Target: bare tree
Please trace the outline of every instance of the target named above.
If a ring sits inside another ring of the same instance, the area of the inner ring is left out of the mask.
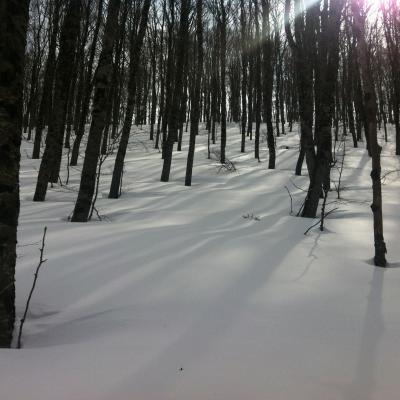
[[[62,152],[69,88],[73,66],[72,60],[74,59],[80,30],[80,22],[83,4],[83,0],[70,0],[67,9],[60,35],[60,46],[56,74],[52,112],[52,117],[49,124],[46,140],[46,145],[40,166],[36,188],[34,196],[34,201],[44,201],[45,199],[49,182],[57,182],[58,178],[58,170],[57,172],[58,159],[62,157]]]
[[[104,32],[102,49],[94,78],[94,82],[95,92],[93,101],[92,120],[89,133],[78,196],[71,220],[73,222],[86,222],[89,216],[96,183],[97,164],[99,159],[102,134],[106,123],[107,97],[109,93],[112,70],[113,52],[117,32],[118,18],[121,0],[111,0],[108,4],[107,20]]]
[[[354,19],[353,29],[358,41],[357,49],[362,78],[364,97],[364,101],[370,139],[370,149],[372,157],[372,169],[371,174],[373,193],[373,202],[371,206],[374,222],[374,239],[375,251],[374,262],[376,266],[385,267],[386,263],[385,253],[387,252],[383,234],[382,202],[381,179],[381,165],[380,158],[381,148],[378,143],[377,138],[377,124],[376,120],[377,110],[377,105],[373,75],[371,69],[371,59],[365,36],[365,20],[366,18],[363,0],[352,0],[351,6]]]
[[[0,347],[9,347],[11,343],[15,319],[15,274],[17,231],[20,203],[19,196],[20,147],[22,131],[23,78],[24,64],[24,56],[28,18],[29,2],[25,0],[0,0],[0,7]]]

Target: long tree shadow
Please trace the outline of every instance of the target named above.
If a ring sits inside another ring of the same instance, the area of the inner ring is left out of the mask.
[[[348,390],[348,394],[345,398],[351,400],[362,400],[377,399],[374,395],[374,390],[376,383],[376,375],[377,359],[380,342],[385,329],[384,319],[382,313],[382,296],[385,270],[380,268],[375,268],[373,274],[370,284],[370,291],[367,299],[367,306],[364,321],[361,339],[358,351],[358,358],[356,368],[356,375]]]
[[[189,363],[198,362],[198,357],[218,351],[219,347],[227,337],[241,314],[248,304],[249,299],[265,286],[277,269],[281,266],[281,262],[296,245],[293,241],[286,241],[284,236],[275,235],[272,240],[266,234],[264,237],[266,241],[270,240],[273,251],[268,254],[254,251],[261,245],[253,236],[254,243],[245,242],[248,254],[248,260],[247,265],[243,265],[243,272],[236,274],[235,279],[229,284],[217,295],[203,301],[202,305],[197,308],[197,316],[189,315],[193,322],[177,336],[175,340],[167,346],[139,370],[131,373],[128,377],[124,377],[114,388],[109,388],[115,396],[114,390],[118,393],[119,387],[126,389],[128,384],[134,394],[137,390],[150,398],[168,392],[170,385],[174,386],[174,377],[167,373],[166,369],[170,364],[172,368],[180,362]],[[303,224],[298,224],[293,228],[296,232],[293,236],[299,242],[303,240]],[[145,378],[150,375],[157,377],[157,382],[147,388],[145,382],[149,380]],[[243,236],[227,238],[230,242],[235,241],[237,246],[229,247],[238,250],[239,241],[243,240]]]

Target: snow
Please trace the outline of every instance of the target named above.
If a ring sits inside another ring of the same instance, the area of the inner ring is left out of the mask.
[[[38,249],[44,226],[49,227],[44,256],[49,260],[43,265],[24,329],[22,350],[0,350],[1,400],[128,400],[266,400],[354,400],[398,400],[400,360],[400,256],[399,235],[400,213],[400,185],[398,172],[391,173],[384,180],[384,228],[390,268],[382,269],[372,266],[373,247],[371,201],[370,160],[362,144],[355,150],[348,141],[342,180],[342,201],[329,204],[328,209],[340,208],[327,218],[325,232],[314,229],[306,236],[303,232],[316,221],[290,216],[290,201],[285,186],[291,191],[296,212],[304,199],[304,192],[293,185],[306,189],[308,178],[293,175],[298,149],[298,132],[277,139],[277,170],[268,170],[266,143],[262,143],[262,162],[253,159],[253,143],[248,143],[247,154],[239,154],[240,138],[237,127],[231,126],[228,132],[228,156],[236,165],[237,173],[218,172],[218,163],[206,159],[206,134],[198,136],[192,188],[184,187],[187,147],[186,142],[181,153],[174,152],[170,183],[159,182],[162,163],[160,155],[147,139],[147,130],[134,129],[125,164],[123,195],[118,201],[107,198],[113,165],[113,156],[105,162],[97,207],[104,220],[82,224],[66,222],[72,210],[80,177],[81,159],[78,169],[72,169],[69,188],[57,186],[50,190],[45,203],[31,202],[40,161],[28,159],[33,144],[23,142],[21,178],[21,206],[17,274],[17,314],[21,317],[39,257]],[[384,144],[382,157],[383,173],[400,169],[400,159],[394,155],[394,143]],[[329,203],[337,198],[334,190],[329,197]]]

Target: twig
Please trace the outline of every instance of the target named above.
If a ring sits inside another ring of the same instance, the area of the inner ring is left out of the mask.
[[[260,221],[262,219],[259,217],[254,215],[253,213],[251,214],[247,213],[249,214],[242,215],[242,218],[256,221]]]
[[[94,196],[92,200],[91,207],[88,219],[89,222],[93,216],[93,212],[95,209],[98,216],[99,216],[97,209],[95,208],[95,204],[98,196],[99,187],[101,172],[102,167],[104,160],[105,162],[106,157],[101,156],[99,160],[99,163],[97,168],[96,181],[95,192]],[[98,220],[101,220],[100,216]]]
[[[111,143],[108,144],[107,150],[106,154],[100,156],[98,160],[98,164],[97,168],[96,179],[95,190],[94,197],[92,198],[90,211],[88,219],[88,221],[90,221],[93,215],[94,210],[95,211],[100,221],[102,220],[101,216],[100,216],[98,211],[95,206],[96,200],[97,202],[100,181],[101,175],[102,167],[108,156],[112,154],[118,140],[119,136],[116,136]]]
[[[285,188],[287,191],[290,197],[290,214],[294,213],[293,212],[293,199],[291,194],[287,186],[285,186]]]
[[[68,147],[67,158],[67,172],[66,185],[70,184],[69,183],[70,171],[70,147]]]
[[[25,247],[32,246],[40,244],[40,242],[32,242],[34,243],[22,244],[24,245],[17,244],[17,247]]]
[[[302,188],[297,185],[290,179],[291,184],[296,188],[304,192],[308,192],[308,190]]]
[[[382,175],[381,180],[382,183],[384,184],[386,180],[386,177],[391,174],[393,173],[397,173],[395,172],[399,173],[400,171],[400,169],[395,169],[397,170],[393,170],[389,171]]]
[[[340,195],[341,183],[342,175],[344,166],[344,162],[346,153],[346,142],[347,141],[343,140],[343,148],[341,164],[339,171],[339,175],[338,184],[336,188],[337,192],[337,198],[340,199]]]
[[[47,225],[44,229],[44,231],[42,241],[42,247],[38,250],[40,250],[40,258],[39,263],[36,269],[32,286],[26,303],[25,310],[23,316],[20,321],[20,325],[19,330],[17,348],[20,349],[21,347],[21,340],[23,327],[28,311],[30,303],[36,284],[38,277],[39,271],[41,267],[41,266],[48,260],[43,258],[45,243],[46,234],[47,230]]]
[[[305,205],[305,200],[304,200],[296,215],[298,217],[300,216],[303,209]]]
[[[93,205],[92,212],[92,214],[94,210],[95,211],[97,215],[99,221],[102,221],[102,218],[99,213],[96,207]]]
[[[321,220],[320,218],[316,223],[309,227],[304,233],[304,235],[307,235],[310,230],[319,224],[320,224]],[[337,210],[339,208],[337,207],[327,212],[324,217],[325,218],[330,214]]]
[[[321,216],[320,223],[321,221],[320,227],[320,231],[323,231],[324,229],[324,220],[326,215],[325,211],[327,199],[328,194],[328,190],[323,190],[324,192],[324,197],[322,206],[321,211]]]

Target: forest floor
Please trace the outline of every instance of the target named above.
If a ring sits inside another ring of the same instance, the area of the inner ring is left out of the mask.
[[[340,202],[335,191],[330,192],[327,209],[339,208],[327,217],[324,233],[316,227],[307,234],[303,234],[316,220],[295,217],[305,195],[308,177],[294,177],[299,142],[297,132],[277,138],[277,170],[268,170],[266,143],[262,143],[261,163],[253,158],[253,143],[248,144],[248,153],[240,154],[240,138],[238,128],[231,126],[228,132],[228,156],[238,170],[228,173],[214,160],[208,160],[205,132],[198,137],[192,188],[184,187],[187,142],[180,153],[174,152],[170,183],[159,182],[162,164],[159,152],[153,149],[146,130],[134,129],[126,159],[122,197],[116,201],[107,199],[114,158],[110,157],[103,165],[97,209],[103,219],[85,223],[68,223],[76,197],[81,167],[71,169],[69,186],[50,189],[45,203],[33,203],[32,199],[40,161],[30,159],[32,143],[22,142],[21,205],[16,283],[17,291],[17,316],[21,317],[39,257],[39,248],[44,226],[48,227],[45,256],[48,260],[42,267],[23,333],[23,350],[0,350],[1,400],[292,400],[398,400],[400,390],[400,172],[392,172],[383,179],[384,227],[389,264],[387,269],[374,268],[371,202],[370,160],[362,142],[356,150],[347,142]],[[393,143],[384,144],[382,156],[383,174],[400,169],[400,158],[395,156]],[[285,185],[292,194],[294,213],[290,216],[290,199]],[[338,150],[338,168],[342,161],[342,150]],[[67,176],[64,158],[62,181]],[[339,172],[335,169],[332,180],[337,181]]]

